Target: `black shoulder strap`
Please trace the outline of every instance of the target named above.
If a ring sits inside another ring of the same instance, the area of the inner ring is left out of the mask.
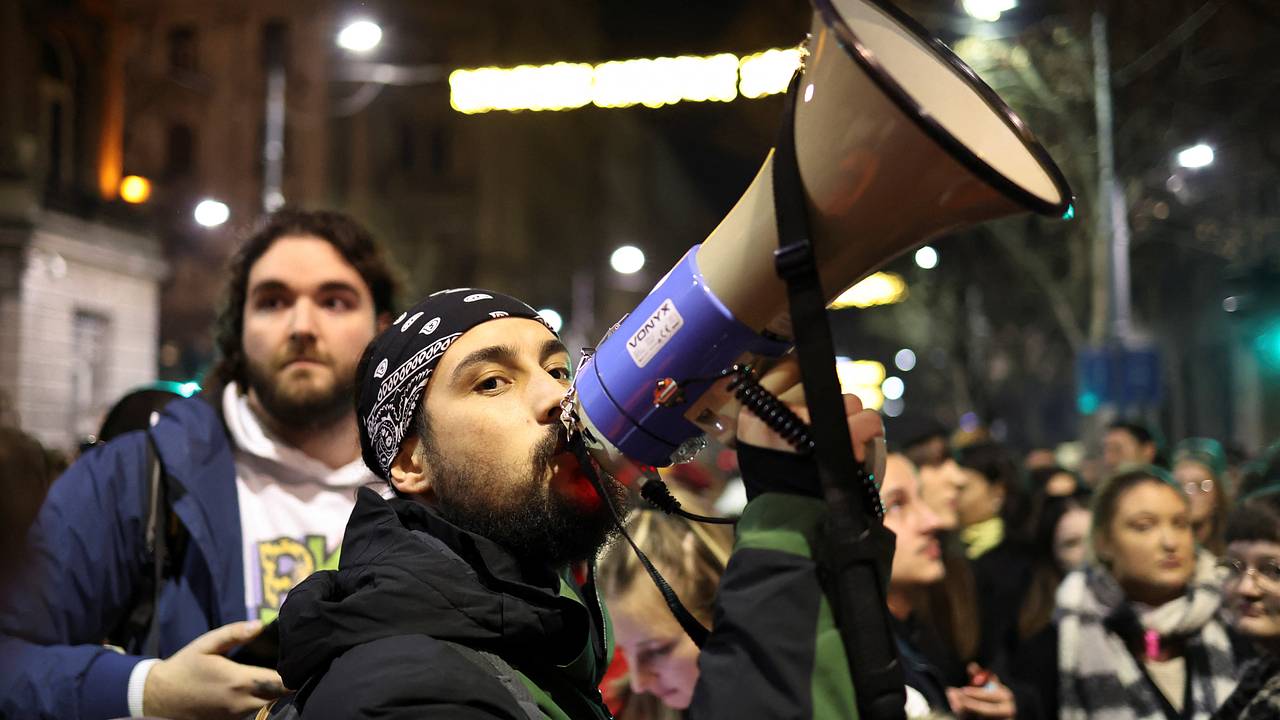
[[[531,720],[545,720],[546,717],[539,708],[535,699],[517,671],[499,656],[488,652],[480,651],[458,643],[441,640],[470,662],[495,676],[515,699],[523,712]]]
[[[817,466],[829,512],[821,550],[827,570],[822,579],[846,651],[860,715],[867,720],[904,718],[903,674],[890,626],[885,597],[895,538],[881,523],[882,511],[875,481],[857,464],[847,428],[834,361],[834,348],[812,242],[805,193],[797,162],[794,133],[795,98],[801,75],[797,72],[786,96],[783,119],[773,159],[773,197],[779,240],[775,256],[776,273],[785,281],[806,401],[810,414]]]
[[[154,618],[165,579],[176,575],[185,542],[185,530],[173,513],[169,491],[170,480],[163,467],[154,439],[149,431],[144,431],[146,456],[145,470],[146,474],[143,497],[144,562],[138,577],[129,614],[108,639],[131,653],[159,657],[159,630]]]

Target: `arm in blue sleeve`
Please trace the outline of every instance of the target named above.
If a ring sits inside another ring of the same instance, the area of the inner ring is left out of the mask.
[[[128,716],[127,683],[132,667],[143,658],[119,654],[103,646],[105,638],[131,605],[144,558],[142,511],[146,462],[145,435],[135,432],[87,454],[54,483],[28,536],[24,568],[0,602],[0,717],[105,718]]]

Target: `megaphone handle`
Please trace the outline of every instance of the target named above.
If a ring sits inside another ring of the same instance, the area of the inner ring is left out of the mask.
[[[843,642],[861,718],[905,718],[904,679],[890,625],[886,601],[887,579],[892,556],[892,535],[874,516],[871,492],[851,492],[847,479],[866,475],[858,473],[834,365],[834,347],[809,232],[808,212],[794,144],[794,106],[801,75],[798,71],[788,91],[773,166],[774,205],[778,226],[779,248],[774,255],[777,272],[786,285],[806,402],[809,409],[815,456],[830,514],[822,557],[827,570],[823,584]]]

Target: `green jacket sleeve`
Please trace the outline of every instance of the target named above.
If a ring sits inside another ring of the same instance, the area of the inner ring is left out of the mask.
[[[826,598],[820,586],[814,552],[827,509],[823,500],[789,493],[766,492],[750,500],[738,525],[738,537],[717,597],[712,632],[699,657],[700,676],[689,712],[691,718],[857,718],[855,697],[843,645]]]

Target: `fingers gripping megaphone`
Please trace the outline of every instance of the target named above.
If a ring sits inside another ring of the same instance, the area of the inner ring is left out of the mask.
[[[944,232],[1023,211],[1061,217],[1071,204],[1071,193],[1060,171],[1013,111],[965,64],[895,7],[881,0],[814,0],[815,11],[800,74],[792,86],[794,155],[807,213],[815,264],[828,301],[890,259]],[[702,244],[693,246],[583,364],[575,381],[579,423],[600,446],[645,465],[662,466],[687,458],[689,448],[705,433],[727,430],[725,410],[733,401],[718,378],[735,362],[784,353],[793,342],[786,290],[775,269],[774,254],[779,245],[773,186],[775,156],[772,152],[739,202]]]

